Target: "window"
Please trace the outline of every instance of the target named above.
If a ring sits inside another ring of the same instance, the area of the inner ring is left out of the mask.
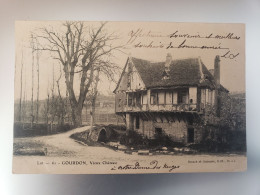
[[[145,105],[147,104],[147,95],[145,91],[142,96],[142,104]]]
[[[126,107],[127,103],[127,96],[125,96],[124,104]]]
[[[158,93],[158,104],[161,105],[165,104],[165,92],[161,91],[159,92]]]
[[[121,107],[122,99],[120,97],[118,100],[118,107]]]
[[[140,127],[140,120],[139,116],[136,116],[136,129],[139,129]]]
[[[157,103],[157,93],[151,93],[151,101],[150,99],[151,105],[156,105]]]
[[[166,98],[166,103],[167,105],[171,105],[173,102],[173,96],[172,98],[173,94],[172,92],[166,92],[166,96],[165,100]]]
[[[128,106],[132,106],[133,100],[132,94],[130,92],[128,95]]]
[[[183,103],[181,104],[186,104],[188,100],[187,99],[188,95],[188,91],[186,90],[180,90],[178,93],[178,102],[179,104]]]
[[[136,102],[137,106],[141,106],[141,101],[142,97],[141,93],[137,93],[136,98]]]
[[[212,90],[209,89],[208,94],[208,103],[211,104],[212,104]]]
[[[204,106],[206,103],[206,90],[205,89],[201,89],[201,102]]]

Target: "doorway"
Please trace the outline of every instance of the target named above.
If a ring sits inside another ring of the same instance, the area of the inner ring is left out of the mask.
[[[136,117],[136,129],[139,129],[140,127],[140,119],[138,115]]]
[[[163,131],[162,128],[155,128],[155,136],[157,137],[161,137],[163,135]]]
[[[194,128],[188,128],[188,141],[187,139],[188,143],[194,143]]]

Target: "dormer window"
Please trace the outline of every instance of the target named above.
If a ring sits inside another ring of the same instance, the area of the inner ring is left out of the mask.
[[[162,80],[168,80],[169,78],[169,72],[170,71],[166,70],[163,72],[163,76]]]
[[[166,80],[169,79],[170,66],[172,61],[172,57],[170,53],[168,53],[166,57],[166,61],[165,62],[163,76],[162,80]]]
[[[164,75],[163,80],[168,80],[169,78],[169,76],[165,76]]]

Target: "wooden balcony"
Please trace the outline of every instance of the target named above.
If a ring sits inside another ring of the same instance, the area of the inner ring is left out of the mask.
[[[150,105],[149,111],[160,111],[158,112],[165,111],[170,111],[168,112],[177,111],[181,112],[194,111],[195,113],[197,106],[196,104],[173,104],[171,105]]]
[[[150,105],[146,104],[144,105],[133,106],[123,105],[125,106],[121,109],[120,110],[116,110],[116,112],[147,112],[145,111],[154,112],[198,112],[197,108],[197,104],[180,104],[162,105]]]

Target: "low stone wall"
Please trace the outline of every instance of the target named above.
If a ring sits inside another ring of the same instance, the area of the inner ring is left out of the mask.
[[[26,137],[35,136],[46,135],[55,134],[61,132],[65,132],[72,129],[73,128],[71,125],[67,124],[60,125],[58,124],[48,124],[48,125],[44,123],[35,123],[31,125],[31,123],[27,123],[15,122],[14,125],[14,137]]]

